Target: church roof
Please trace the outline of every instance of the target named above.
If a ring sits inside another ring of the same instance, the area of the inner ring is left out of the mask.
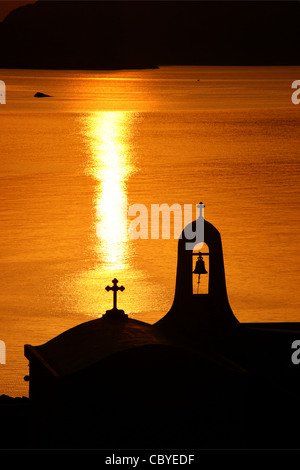
[[[204,347],[197,341],[193,341],[191,337],[186,338],[182,331],[180,335],[172,335],[156,326],[129,318],[122,320],[99,318],[78,325],[60,334],[44,344],[37,346],[25,345],[25,356],[30,361],[36,361],[43,365],[54,377],[65,377],[86,370],[91,366],[95,365],[108,358],[123,352],[133,351],[146,346],[160,346],[170,348],[174,351],[184,355],[188,354],[190,358],[197,356],[200,364],[205,367],[209,366],[212,370],[243,371],[239,367],[226,357]],[[162,348],[157,351],[159,357],[162,353]]]
[[[78,325],[60,334],[44,344],[37,346],[25,345],[25,356],[31,361],[34,357],[44,364],[51,373],[56,376],[65,376],[79,371],[92,365],[113,354],[147,345],[167,345],[171,344],[167,337],[155,327],[149,324],[134,319],[118,320],[107,320],[103,318],[99,318]]]

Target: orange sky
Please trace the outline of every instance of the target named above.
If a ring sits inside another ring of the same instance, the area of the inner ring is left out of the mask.
[[[27,4],[33,3],[37,0],[0,0],[0,21],[4,21],[3,20],[8,14],[8,13],[14,9]]]

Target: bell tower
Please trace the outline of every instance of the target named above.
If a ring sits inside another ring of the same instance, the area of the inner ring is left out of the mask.
[[[173,303],[168,313],[154,325],[161,327],[176,327],[190,330],[194,332],[212,330],[216,331],[239,324],[231,309],[228,299],[227,293],[221,236],[218,230],[209,222],[205,220],[201,208],[205,206],[200,202],[200,216],[185,227],[178,242],[178,253],[176,283],[175,293]],[[199,282],[201,276],[209,276],[208,283],[208,293],[200,295],[193,287],[193,276],[198,276]],[[199,238],[208,246],[209,254],[202,250],[195,253],[193,249],[199,244]],[[209,271],[206,270],[204,256],[209,260]],[[196,265],[192,259],[197,256]],[[194,238],[190,239],[190,234],[194,234]],[[202,230],[201,236],[197,231]],[[185,235],[189,233],[189,238]]]

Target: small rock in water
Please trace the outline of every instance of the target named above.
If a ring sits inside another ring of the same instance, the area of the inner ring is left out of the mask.
[[[33,96],[36,97],[51,97],[51,95],[49,95],[39,92],[38,92]]]

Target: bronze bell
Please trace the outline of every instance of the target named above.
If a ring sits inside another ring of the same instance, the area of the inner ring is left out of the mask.
[[[198,274],[198,275],[202,274],[206,274],[208,273],[205,268],[205,264],[203,260],[203,258],[200,253],[197,260],[195,268],[193,272],[194,274]]]

